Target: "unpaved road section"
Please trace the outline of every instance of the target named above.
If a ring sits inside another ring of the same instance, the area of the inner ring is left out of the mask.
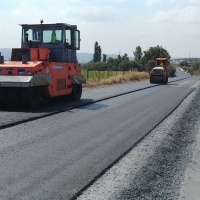
[[[149,199],[153,200],[157,199],[162,200],[166,199],[175,200],[200,200],[200,194],[200,128],[200,87],[199,87],[187,97],[173,113],[162,122],[141,142],[122,159],[109,170],[81,195],[76,199],[81,200],[104,200],[108,199],[113,200],[117,199],[120,200],[145,200]]]

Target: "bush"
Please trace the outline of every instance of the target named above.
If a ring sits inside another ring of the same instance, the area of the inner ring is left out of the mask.
[[[103,71],[107,70],[107,66],[106,62],[95,62],[94,65],[94,69],[98,71]]]
[[[200,74],[200,62],[196,62],[192,64],[189,71],[190,73],[190,74],[199,76]]]
[[[169,72],[169,76],[172,77],[174,77],[176,72],[176,68],[174,66],[170,65],[168,68]]]
[[[155,66],[156,68],[156,61],[155,60],[152,60],[148,61],[145,67],[147,69],[144,71],[149,71],[147,72],[151,71]]]
[[[188,62],[184,60],[185,61],[182,61],[178,64],[182,67],[183,66],[188,66]]]

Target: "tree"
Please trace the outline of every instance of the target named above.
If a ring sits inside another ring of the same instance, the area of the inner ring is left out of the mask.
[[[179,63],[179,64],[181,67],[184,66],[188,66],[188,62],[184,60]]]
[[[147,71],[151,71],[156,65],[156,61],[154,60],[150,60],[150,62],[149,60],[145,66],[146,70]]]
[[[97,56],[98,54],[97,58],[97,62],[100,62],[101,60],[101,48],[102,47],[98,46],[98,49]]]
[[[107,67],[106,62],[95,62],[94,65],[94,70],[103,71],[107,70]]]
[[[142,56],[143,55],[142,50],[140,46],[137,46],[135,51],[133,52],[134,56],[134,60],[138,62],[141,60]]]
[[[117,60],[118,58],[118,63],[121,63],[122,59],[120,54],[119,52],[118,56]]]
[[[168,61],[171,57],[168,52],[167,50],[166,50],[161,46],[158,45],[154,47],[150,47],[149,50],[145,51],[144,50],[144,54],[141,60],[141,62],[144,66],[145,65],[149,62],[148,61],[152,60],[156,60],[156,58],[163,57],[168,58]]]
[[[107,59],[107,64],[108,70],[112,70],[115,63],[114,60],[114,58],[109,57],[108,61]]]
[[[174,66],[170,65],[168,68],[169,72],[169,76],[172,77],[174,77],[176,72],[176,68]]]
[[[101,48],[98,44],[98,42],[95,42],[94,50],[93,61],[96,62],[100,62],[101,60]]]
[[[106,62],[107,58],[107,55],[105,54],[103,54],[103,62]]]
[[[94,50],[93,61],[96,62],[97,62],[98,58],[98,42],[95,42]]]
[[[127,53],[124,53],[124,54],[121,58],[122,61],[129,61],[129,58]]]

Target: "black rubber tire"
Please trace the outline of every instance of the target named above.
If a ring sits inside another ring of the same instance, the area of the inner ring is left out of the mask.
[[[21,107],[20,98],[19,89],[17,88],[9,88],[7,91],[8,102],[10,106],[11,107],[16,108]]]
[[[0,104],[1,107],[7,106],[8,99],[7,96],[7,90],[4,88],[0,88],[0,102],[1,106]]]
[[[73,100],[79,100],[81,98],[82,92],[82,85],[80,84],[73,84],[73,87],[72,92],[70,96],[70,99]]]
[[[164,78],[161,82],[163,85],[166,84],[166,78]]]
[[[35,108],[39,107],[40,104],[42,100],[42,96],[41,89],[40,87],[30,87],[28,91],[28,103],[30,107],[35,109]]]
[[[29,96],[29,88],[21,88],[20,93],[21,106],[25,108],[29,106],[28,102]]]

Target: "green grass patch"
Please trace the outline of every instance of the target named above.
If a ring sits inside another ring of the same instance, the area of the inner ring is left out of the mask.
[[[82,74],[87,80],[88,81],[99,81],[110,78],[111,77],[117,76],[120,75],[124,75],[129,73],[131,72],[115,71],[90,71],[82,70]]]

